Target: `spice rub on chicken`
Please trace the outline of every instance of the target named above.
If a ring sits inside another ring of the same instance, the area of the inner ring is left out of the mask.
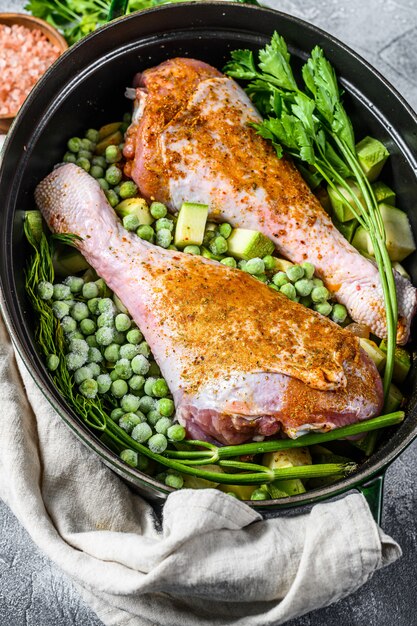
[[[51,230],[61,233],[73,233],[83,238],[76,244],[87,260],[121,300],[143,333],[174,397],[177,417],[192,437],[211,437],[223,443],[240,443],[256,436],[271,435],[281,430],[293,438],[310,430],[327,430],[377,415],[382,405],[382,384],[375,366],[361,349],[357,338],[324,317],[294,302],[243,272],[204,258],[154,246],[125,230],[110,206],[97,181],[76,165],[68,164],[57,168],[37,186],[35,199]]]
[[[261,231],[273,240],[278,251],[293,262],[300,263],[308,258],[328,288],[347,309],[354,320],[365,324],[379,337],[386,337],[386,323],[383,292],[377,266],[352,247],[336,228],[291,161],[286,158],[278,159],[272,145],[258,135],[250,123],[260,121],[260,115],[238,84],[204,62],[176,57],[137,75],[135,79],[135,111],[132,124],[128,131],[124,153],[128,161],[127,170],[145,196],[165,202],[175,213],[184,201],[208,203],[214,218],[242,227]],[[417,291],[409,281],[395,272],[399,314],[397,343],[406,343],[410,332],[410,325],[417,306]]]

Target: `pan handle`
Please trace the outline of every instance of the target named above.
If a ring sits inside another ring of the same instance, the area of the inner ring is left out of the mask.
[[[358,486],[358,490],[363,494],[368,504],[375,521],[380,525],[382,513],[383,497],[383,492],[385,473],[383,473],[376,476],[368,482]]]

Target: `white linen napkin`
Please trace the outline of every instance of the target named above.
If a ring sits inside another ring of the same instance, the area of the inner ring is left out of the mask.
[[[162,529],[156,522],[151,506],[135,493],[92,452],[80,443],[47,401],[19,357],[15,355],[3,322],[0,317],[0,494],[40,548],[74,580],[83,596],[106,626],[199,626],[264,626],[281,624],[289,619],[334,602],[358,589],[376,570],[393,562],[401,555],[400,547],[377,526],[362,495],[353,493],[339,500],[316,505],[311,510],[266,520],[244,503],[216,490],[182,490],[170,495],[164,507]]]

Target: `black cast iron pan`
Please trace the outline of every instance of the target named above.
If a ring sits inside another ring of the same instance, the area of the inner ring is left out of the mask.
[[[222,2],[165,5],[165,6],[128,16],[103,27],[67,51],[46,74],[29,96],[13,125],[6,143],[0,178],[1,215],[0,220],[0,279],[3,314],[14,342],[40,388],[67,424],[85,444],[99,454],[104,462],[151,499],[163,499],[170,490],[153,479],[123,464],[67,406],[53,386],[36,349],[34,338],[34,321],[25,295],[23,269],[27,251],[22,228],[22,214],[34,207],[33,192],[36,185],[60,159],[67,139],[81,134],[86,128],[99,126],[121,115],[127,108],[124,92],[135,73],[173,56],[188,56],[201,59],[221,69],[229,57],[230,51],[237,48],[257,49],[266,44],[275,29],[284,36],[294,56],[301,62],[316,44],[321,46],[334,66],[346,92],[345,101],[358,137],[367,134],[380,138],[392,154],[383,177],[398,193],[398,207],[408,211],[414,231],[417,236],[417,215],[412,209],[417,193],[417,117],[385,79],[347,47],[319,29],[294,17],[267,9]],[[376,515],[380,512],[382,477],[385,469],[417,434],[416,365],[408,381],[409,396],[406,419],[402,425],[385,434],[378,449],[354,475],[335,484],[300,495],[278,500],[250,504],[264,510],[307,504],[365,485]],[[407,268],[417,282],[417,254],[408,260]]]

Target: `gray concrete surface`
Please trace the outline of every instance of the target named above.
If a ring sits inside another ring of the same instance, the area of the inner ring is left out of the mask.
[[[415,626],[417,622],[417,441],[388,469],[386,481],[383,528],[399,542],[404,552],[403,558],[386,570],[377,573],[364,587],[344,601],[290,622],[287,626]],[[271,5],[278,9],[303,18],[329,31],[363,55],[399,90],[412,106],[417,107],[417,0],[272,0]],[[100,626],[101,622],[80,598],[69,579],[50,561],[42,555],[5,504],[0,501],[0,626]],[[14,11],[23,9],[24,1],[0,0],[0,11]]]

